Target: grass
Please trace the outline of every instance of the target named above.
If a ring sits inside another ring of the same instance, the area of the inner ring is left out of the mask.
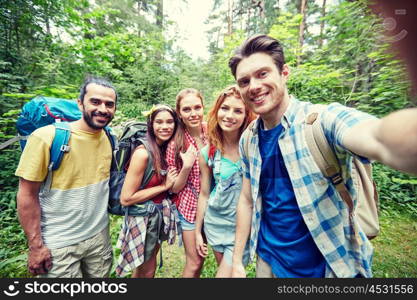
[[[375,250],[373,262],[373,269],[374,277],[381,278],[417,278],[417,217],[394,210],[392,211],[381,211],[380,220],[381,231],[378,237],[372,240]],[[169,246],[165,242],[162,247],[163,255],[163,267],[157,270],[156,278],[177,278],[181,277],[183,267],[185,263],[184,249],[177,244]],[[217,266],[214,256],[211,250],[209,256],[206,258],[201,276],[203,278],[212,278],[216,276]],[[255,277],[255,262],[247,266],[247,277],[251,278]]]
[[[373,265],[373,269],[374,277],[383,278],[417,278],[417,218],[406,214],[402,214],[397,211],[382,211],[380,220],[381,232],[379,236],[372,240],[375,250]]]
[[[416,216],[403,211],[393,210],[382,210],[380,218],[381,232],[379,236],[372,241],[375,248],[375,252],[373,264],[373,269],[374,277],[383,278],[417,278],[417,220]],[[11,217],[7,217],[0,212],[0,277],[7,278],[22,278],[31,276],[26,271],[26,249],[24,237],[15,215]],[[179,248],[178,243],[170,246],[165,243],[163,245],[163,267],[157,270],[156,278],[180,278],[185,261],[183,246]],[[214,256],[210,250],[210,255],[206,258],[201,278],[211,278],[215,276],[217,268]],[[111,216],[111,233],[113,245],[115,245],[123,218]],[[247,277],[255,277],[254,264],[247,266]],[[119,249],[114,248],[115,258],[115,263],[119,253]],[[111,277],[115,276],[113,271]]]

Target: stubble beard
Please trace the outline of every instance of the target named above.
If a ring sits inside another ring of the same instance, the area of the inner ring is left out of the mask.
[[[94,123],[93,118],[93,113],[89,114],[88,113],[84,111],[83,114],[83,118],[87,125],[94,130],[98,130],[102,129],[108,125],[111,121],[113,118],[113,116],[105,115],[105,117],[108,117],[108,121],[104,124],[103,125]]]

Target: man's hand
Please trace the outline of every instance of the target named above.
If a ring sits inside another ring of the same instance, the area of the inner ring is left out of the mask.
[[[28,260],[28,271],[34,275],[43,274],[49,273],[48,272],[52,267],[52,257],[50,251],[46,246],[43,245],[39,247],[29,247]]]

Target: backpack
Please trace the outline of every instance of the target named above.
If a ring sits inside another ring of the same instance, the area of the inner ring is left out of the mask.
[[[25,147],[27,139],[33,131],[41,127],[52,124],[55,126],[55,135],[50,150],[50,161],[48,167],[48,175],[43,189],[49,191],[51,182],[51,173],[59,168],[61,162],[64,154],[70,151],[69,142],[71,132],[69,122],[79,120],[82,114],[78,108],[77,102],[72,100],[37,96],[24,105],[16,123],[16,127],[18,132],[21,149],[23,151]],[[114,150],[116,143],[115,137],[113,136],[109,127],[104,128]]]
[[[315,161],[319,167],[323,175],[331,181],[343,200],[347,205],[349,209],[350,218],[355,217],[363,231],[366,235],[368,239],[373,239],[378,235],[380,228],[379,229],[378,207],[379,203],[378,196],[375,184],[372,178],[372,169],[371,164],[363,164],[358,158],[354,157],[352,167],[352,177],[357,195],[357,205],[355,209],[353,201],[343,181],[340,165],[332,149],[328,143],[320,122],[318,112],[314,112],[307,116],[306,123],[306,141]]]
[[[20,137],[20,145],[23,152],[28,136],[36,129],[50,124],[54,124],[58,122],[69,122],[77,120],[81,118],[81,113],[78,108],[77,102],[71,100],[39,96],[38,95],[24,105],[20,114],[17,120],[16,127]]]
[[[122,134],[118,142],[118,146],[113,154],[113,159],[110,173],[109,194],[109,199],[108,212],[112,214],[121,216],[125,215],[140,216],[146,215],[153,212],[154,207],[150,201],[143,203],[125,207],[120,204],[120,196],[124,181],[130,161],[131,156],[136,148],[143,144],[148,154],[148,161],[140,188],[143,189],[149,182],[155,171],[153,167],[153,156],[146,140],[147,124],[143,122],[132,121],[125,126]]]

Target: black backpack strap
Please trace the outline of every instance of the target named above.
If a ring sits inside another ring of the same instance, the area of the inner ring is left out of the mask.
[[[146,150],[148,154],[148,161],[147,166],[145,170],[140,188],[141,189],[143,189],[149,182],[154,174],[153,160],[153,156],[152,153],[149,148],[149,145],[146,140],[140,140],[142,145],[143,145]]]
[[[118,150],[119,145],[118,144],[117,138],[113,133],[112,129],[111,128],[106,126],[105,128],[104,126],[104,130],[110,142],[112,150],[112,154],[111,169],[111,170],[115,167],[113,167],[116,162],[116,158],[115,155]]]
[[[106,126],[105,128],[104,126],[104,130],[109,139],[113,151],[116,150],[117,144],[117,139],[114,135],[111,129],[111,128]]]

